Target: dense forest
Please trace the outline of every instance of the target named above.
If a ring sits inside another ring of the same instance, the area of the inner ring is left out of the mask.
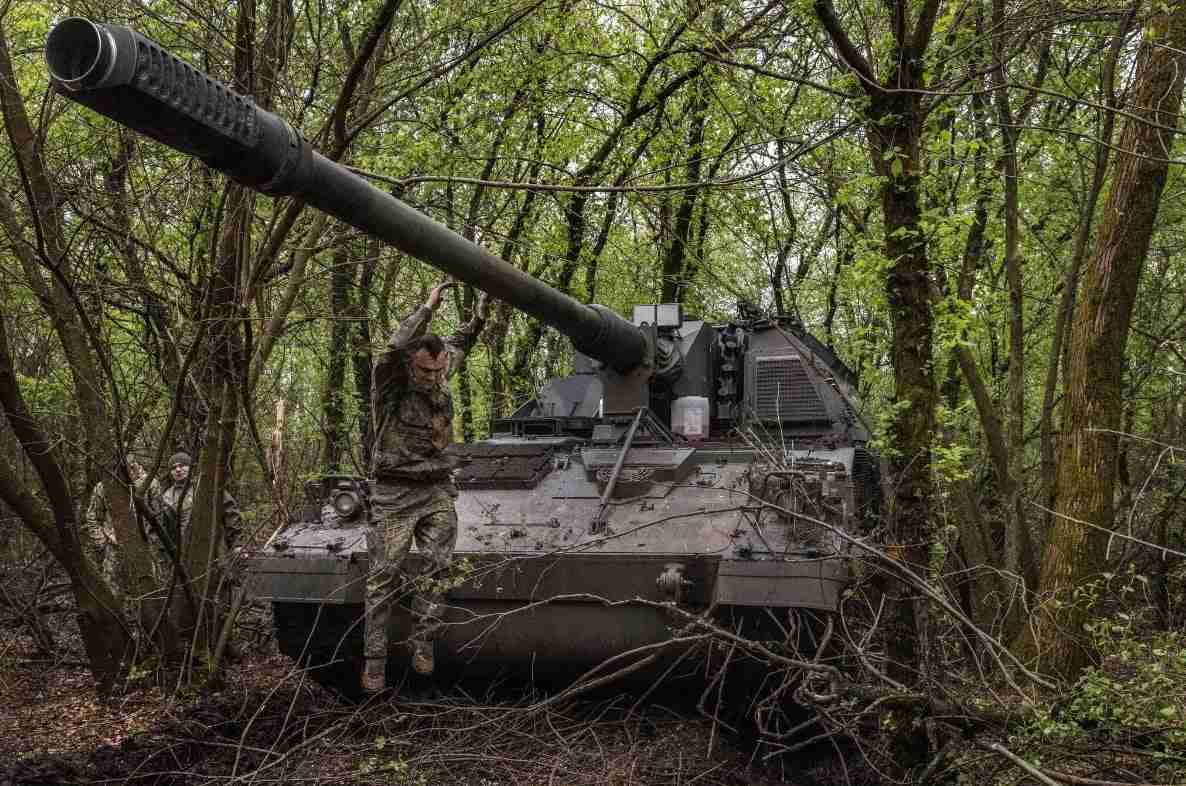
[[[150,670],[168,671],[170,686],[188,696],[220,686],[250,597],[222,605],[213,545],[223,493],[238,499],[248,544],[262,544],[299,504],[302,482],[328,470],[365,476],[373,430],[369,406],[373,356],[443,274],[293,199],[266,197],[67,100],[51,89],[42,47],[52,25],[70,15],[130,26],[290,123],[319,152],[561,292],[627,314],[634,303],[675,303],[705,319],[727,323],[740,309],[793,316],[851,368],[882,462],[886,503],[864,546],[870,556],[853,591],[840,667],[813,665],[766,651],[772,667],[798,673],[797,699],[818,715],[807,735],[847,737],[884,777],[915,782],[1186,783],[1186,541],[1186,264],[1181,102],[1186,66],[1186,2],[1081,3],[929,0],[765,2],[514,0],[484,4],[406,0],[69,4],[0,0],[0,413],[0,616],[46,659],[60,658],[75,636],[98,694],[110,698]],[[567,339],[497,300],[476,346],[453,381],[456,440],[478,439],[574,362]],[[175,451],[192,453],[199,482],[187,544],[170,578],[153,569],[146,489],[128,478],[128,454],[161,480]],[[125,579],[116,587],[90,557],[79,529],[98,482],[105,484]],[[442,333],[473,318],[481,292],[454,287],[437,320]],[[775,752],[798,749],[787,737],[767,742]]]

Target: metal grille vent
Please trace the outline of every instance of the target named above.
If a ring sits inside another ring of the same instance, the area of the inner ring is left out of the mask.
[[[876,456],[864,448],[858,447],[854,452],[852,475],[857,507],[860,515],[876,515],[880,509],[880,474]]]
[[[754,408],[756,416],[763,420],[802,421],[829,420],[827,410],[805,369],[799,356],[782,356],[760,357],[756,359]]]

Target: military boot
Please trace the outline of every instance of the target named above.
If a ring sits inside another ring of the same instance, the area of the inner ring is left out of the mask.
[[[431,676],[435,668],[433,642],[418,640],[411,641],[412,657],[412,668],[418,674],[424,676]]]
[[[374,694],[384,691],[386,687],[385,674],[386,658],[366,658],[362,679],[362,687],[365,692]]]

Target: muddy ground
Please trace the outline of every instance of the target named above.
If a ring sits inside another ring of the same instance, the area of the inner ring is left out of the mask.
[[[305,679],[286,659],[264,644],[233,665],[221,690],[173,692],[167,675],[143,673],[120,695],[104,703],[97,699],[91,678],[75,648],[54,662],[35,659],[30,641],[8,630],[0,638],[0,785],[79,783],[194,784],[303,782],[308,783],[456,784],[480,786],[511,784],[696,784],[700,786],[752,786],[780,783],[800,785],[873,782],[872,775],[850,750],[840,757],[830,748],[768,761],[745,740],[695,713],[674,709],[660,700],[635,708],[635,697],[625,694],[543,708],[527,686],[479,697],[469,688],[425,688],[359,706],[345,703]]]

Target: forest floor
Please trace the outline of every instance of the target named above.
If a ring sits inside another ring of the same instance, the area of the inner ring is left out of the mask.
[[[775,766],[766,765],[739,739],[705,718],[655,703],[636,711],[629,696],[572,703],[540,712],[529,701],[478,699],[461,691],[348,705],[303,679],[288,660],[266,645],[231,666],[222,689],[167,695],[148,674],[109,701],[100,701],[77,646],[66,645],[67,657],[51,663],[34,658],[30,639],[0,630],[0,785],[79,783],[185,784],[243,782],[431,784],[696,784],[700,786],[759,786],[873,782],[869,772],[829,751]]]

